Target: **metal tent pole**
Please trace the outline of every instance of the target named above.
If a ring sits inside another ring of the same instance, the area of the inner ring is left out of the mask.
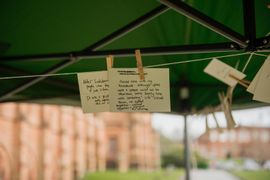
[[[185,180],[190,180],[190,164],[189,151],[188,132],[188,125],[187,118],[191,108],[190,103],[190,90],[188,86],[188,82],[185,76],[182,76],[181,82],[182,80],[183,84],[179,89],[179,95],[180,103],[181,101],[180,107],[183,112],[184,120],[184,137],[183,141],[184,145],[184,158],[185,176]]]
[[[185,114],[184,117],[184,158],[185,174],[185,180],[190,180],[190,165],[189,150],[188,134],[188,127],[187,118],[187,114]]]

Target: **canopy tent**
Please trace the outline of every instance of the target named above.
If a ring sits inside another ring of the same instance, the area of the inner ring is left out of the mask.
[[[207,57],[228,55],[237,53],[239,56],[222,58],[221,60],[232,66],[237,66],[241,71],[250,56],[249,52],[269,50],[270,12],[268,0],[255,1],[251,0],[223,0],[215,1],[207,0],[203,1],[189,0],[184,1],[176,0],[150,0],[146,1],[138,0],[119,0],[109,1],[93,0],[67,1],[57,0],[37,1],[33,0],[21,1],[15,1],[2,0],[0,4],[0,76],[4,77],[22,75],[63,73],[97,71],[106,69],[105,57],[110,54],[115,56],[114,67],[136,67],[136,62],[134,56],[135,49],[141,49],[144,66],[159,65],[170,68],[171,100],[172,111],[176,113],[182,112],[188,105],[188,109],[201,109],[206,106],[219,105],[218,91],[226,91],[227,86],[203,72],[203,70],[210,60],[188,62],[188,60],[197,59],[203,60]],[[59,76],[43,76],[27,78],[0,80],[0,102],[16,101],[21,102],[34,102],[73,105],[80,105],[80,101],[76,74]],[[236,108],[250,106],[261,106],[265,104],[252,101],[252,95],[246,92],[245,88],[238,86],[235,90],[233,103]],[[266,56],[253,55],[245,71],[248,80],[252,80]],[[179,90],[183,87],[187,87],[190,93],[189,98],[184,102],[179,99]]]

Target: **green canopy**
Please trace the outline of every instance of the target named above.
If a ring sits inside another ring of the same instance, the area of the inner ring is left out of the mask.
[[[28,0],[23,1],[7,0],[1,0],[0,8],[0,76],[4,77],[9,76],[74,72],[98,71],[106,69],[105,56],[111,54],[115,55],[114,67],[136,67],[136,62],[133,55],[134,49],[141,49],[144,66],[177,62],[184,62],[188,60],[261,50],[269,49],[270,16],[269,1],[265,0],[256,1],[250,0],[220,0],[216,1],[210,0],[188,0],[184,1],[172,0],[164,0],[160,1],[152,0],[145,1],[141,0],[115,0],[111,1],[93,0],[79,0],[75,1],[63,0],[48,0],[44,1]],[[34,102],[58,104],[80,105],[80,101],[76,74],[70,75],[0,80],[0,96],[1,102],[17,101],[22,102]],[[203,72],[203,70],[210,61],[210,60],[161,66],[170,69],[170,80],[171,106],[173,112],[182,112],[185,107],[179,97],[179,90],[183,87],[188,87],[190,94],[189,99],[183,103],[190,109],[201,109],[207,106],[220,104],[217,93],[227,89],[226,85]],[[263,104],[252,100],[252,95],[246,92],[245,88],[237,86],[235,90],[233,103],[235,107],[262,106]],[[245,70],[246,80],[252,80],[266,57],[254,55]],[[241,70],[245,65],[250,55],[246,53],[238,56],[222,58],[222,61]]]

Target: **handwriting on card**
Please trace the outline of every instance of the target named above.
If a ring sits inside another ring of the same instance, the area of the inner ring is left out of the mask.
[[[232,87],[233,87],[237,84],[237,80],[235,79],[239,79],[239,80],[243,79],[246,75],[230,66],[215,58],[213,58],[213,59],[207,66],[204,70],[204,72],[210,75],[227,84]],[[236,78],[233,78],[234,77]]]
[[[109,69],[110,85],[110,103],[111,111],[134,112],[165,112],[170,111],[170,106],[169,83],[169,73],[168,69],[145,69],[145,80],[140,80],[139,76],[136,69],[132,68],[128,69]]]
[[[100,71],[98,72],[94,72],[80,73],[78,74],[78,78],[80,93],[81,101],[83,112],[87,113],[92,112],[102,112],[109,111],[109,91],[108,72],[106,71]]]
[[[164,99],[164,96],[162,92],[160,92],[160,83],[155,83],[154,84],[152,80],[141,81],[137,80],[120,80],[118,86],[119,86],[118,91],[118,102],[116,105],[119,109],[119,110],[144,111],[148,111],[150,107],[146,107],[144,103],[145,100],[156,100],[160,99],[160,100]]]

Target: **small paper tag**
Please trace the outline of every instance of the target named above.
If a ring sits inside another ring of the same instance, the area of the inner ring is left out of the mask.
[[[101,71],[97,72],[77,73],[79,86],[81,100],[82,108],[84,113],[97,112],[105,112],[109,111],[109,91],[108,72],[106,71]]]
[[[230,66],[215,58],[213,58],[213,59],[204,70],[204,72],[210,75],[223,82],[232,87],[236,86],[237,82],[237,80],[233,78],[234,77],[238,79],[240,80],[244,78],[246,75]],[[233,77],[231,77],[232,75]]]
[[[268,57],[259,70],[253,79],[248,88],[247,91],[253,94],[254,94],[254,93],[256,89],[256,87],[260,78],[260,76],[263,70],[263,66],[264,68],[268,60],[269,61],[270,61],[270,57]]]
[[[247,91],[253,94],[254,94],[257,84],[259,80],[262,68],[260,68],[260,69],[257,73],[252,81],[247,89]]]
[[[259,70],[257,79],[255,79],[255,85],[256,85],[254,89],[254,94],[253,99],[258,101],[267,102],[265,103],[270,103],[270,57],[268,57],[268,58],[264,63],[260,70]]]
[[[170,97],[169,74],[169,69],[144,69],[145,80],[140,80],[138,77],[138,70],[135,68],[131,68],[123,69],[116,68],[112,69],[109,69],[109,75],[110,97],[110,110],[113,112],[170,112]]]

